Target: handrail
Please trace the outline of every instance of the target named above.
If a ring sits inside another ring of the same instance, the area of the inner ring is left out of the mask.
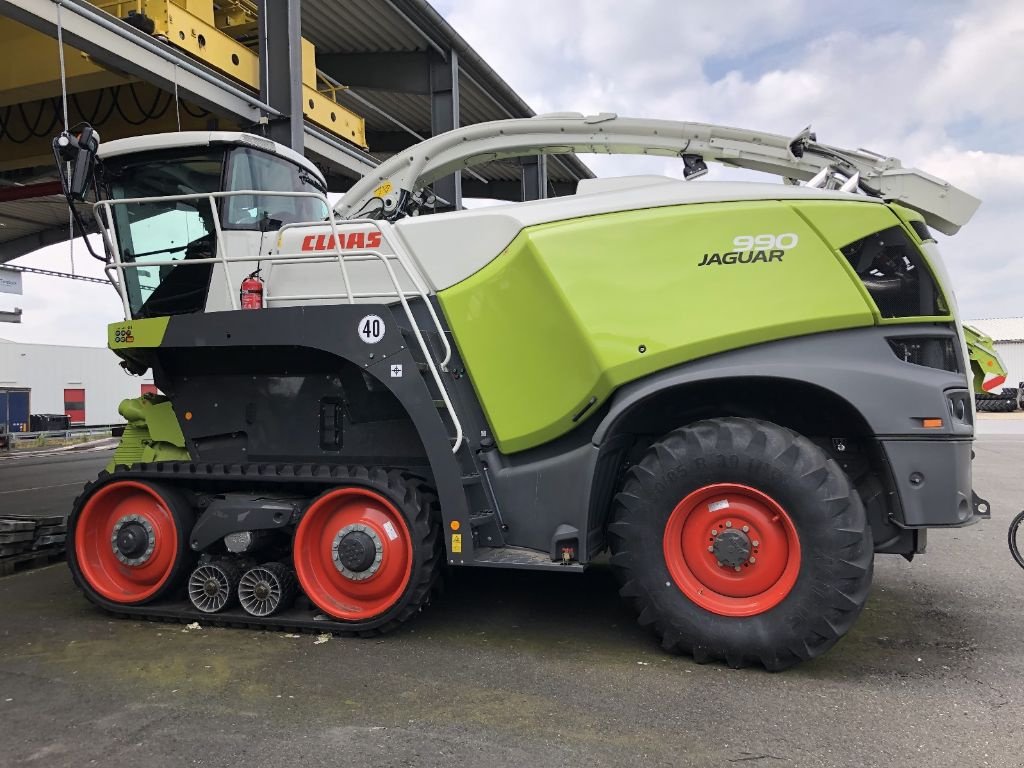
[[[229,265],[235,263],[338,263],[344,287],[344,293],[277,295],[266,294],[266,301],[348,300],[351,305],[358,299],[398,298],[456,431],[452,452],[456,454],[464,439],[463,428],[438,369],[445,371],[452,355],[451,346],[429,298],[428,292],[411,263],[403,243],[378,221],[371,219],[345,220],[344,225],[368,225],[374,227],[393,253],[387,254],[375,247],[344,251],[340,248],[339,227],[336,217],[329,214],[325,221],[286,224],[278,230],[279,243],[282,231],[305,227],[330,227],[332,249],[315,254],[279,252],[275,254],[232,256],[228,254],[217,208],[217,199],[240,196],[312,197],[324,202],[326,212],[330,212],[331,206],[325,195],[315,192],[296,192],[239,190],[164,196],[101,200],[94,203],[94,213],[113,259],[105,268],[105,272],[120,294],[126,319],[132,317],[124,270],[165,266],[194,266],[204,264],[220,264],[224,270],[224,281],[230,307],[240,309],[239,297],[232,288]],[[120,205],[196,201],[205,201],[210,204],[217,247],[213,257],[196,259],[149,259],[144,262],[124,262],[116,238],[109,235],[113,230],[113,206]],[[440,365],[436,363],[408,302],[407,296],[392,265],[391,260],[397,261],[415,288],[413,292],[421,298],[436,329],[444,351]],[[347,269],[347,262],[380,260],[395,291],[355,293],[352,287]]]

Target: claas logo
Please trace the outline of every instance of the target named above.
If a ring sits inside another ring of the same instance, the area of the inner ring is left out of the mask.
[[[306,251],[344,250],[363,249],[375,249],[381,245],[381,233],[377,231],[367,233],[363,232],[340,233],[337,237],[337,245],[333,234],[309,235],[303,239],[301,250]]]

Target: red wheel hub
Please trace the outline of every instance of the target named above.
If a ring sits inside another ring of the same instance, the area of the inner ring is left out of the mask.
[[[173,571],[179,552],[179,533],[176,519],[168,504],[154,487],[128,480],[113,482],[101,488],[88,499],[78,516],[74,532],[74,550],[79,570],[90,587],[108,601],[125,604],[140,603],[154,596],[163,586]]]
[[[710,612],[725,616],[744,617],[766,612],[783,601],[796,583],[801,559],[799,538],[791,518],[776,501],[759,490],[738,484],[720,483],[702,487],[686,496],[673,510],[666,525],[663,546],[666,565],[675,584],[690,600]]]
[[[352,621],[368,620],[383,614],[400,599],[410,581],[413,563],[412,539],[404,517],[387,498],[369,489],[351,487],[330,491],[314,501],[305,513],[297,528],[294,541],[294,563],[298,580],[309,599],[324,612],[335,618]]]

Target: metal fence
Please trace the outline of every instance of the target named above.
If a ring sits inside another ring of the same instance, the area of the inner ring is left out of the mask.
[[[74,427],[64,430],[59,430],[32,432],[6,432],[0,433],[0,450],[13,450],[17,445],[33,441],[39,441],[44,443],[48,439],[57,439],[70,440],[81,437],[111,437],[113,427],[123,427],[123,423],[116,425],[96,425],[80,427]]]

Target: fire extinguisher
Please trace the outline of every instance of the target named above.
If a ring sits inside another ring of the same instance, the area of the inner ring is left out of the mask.
[[[257,269],[243,280],[240,287],[240,301],[241,309],[245,310],[254,309],[260,309],[264,307],[264,285],[263,281],[259,276],[260,269]]]

